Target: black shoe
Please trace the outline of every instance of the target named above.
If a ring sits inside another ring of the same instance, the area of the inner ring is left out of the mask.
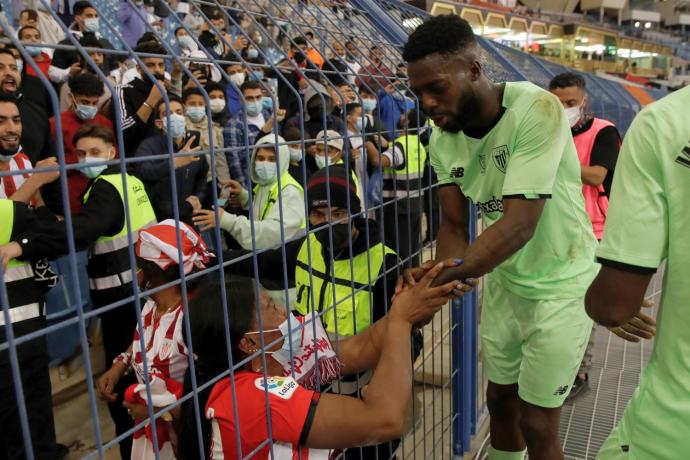
[[[588,374],[585,374],[585,379],[581,378],[579,374],[578,374],[575,379],[570,392],[565,401],[570,401],[574,400],[577,396],[589,388],[588,378],[589,380]]]

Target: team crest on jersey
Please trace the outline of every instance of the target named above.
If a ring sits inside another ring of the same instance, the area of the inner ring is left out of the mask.
[[[266,382],[267,386],[264,385],[264,378],[260,377],[255,380],[255,386],[259,389],[263,391],[267,390],[268,392],[277,396],[283,399],[291,399],[292,394],[296,391],[298,384],[292,377],[267,377]]]
[[[493,159],[495,165],[501,172],[505,174],[508,161],[509,157],[509,151],[507,145],[502,145],[504,146],[497,147],[492,150],[491,155]]]
[[[172,340],[168,339],[164,339],[162,345],[160,349],[159,356],[162,360],[168,359],[170,356],[172,351],[173,345],[173,344]]]

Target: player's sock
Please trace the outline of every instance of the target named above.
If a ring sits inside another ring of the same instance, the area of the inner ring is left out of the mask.
[[[523,460],[526,453],[526,449],[522,451],[516,452],[502,451],[490,446],[487,451],[489,460]]]

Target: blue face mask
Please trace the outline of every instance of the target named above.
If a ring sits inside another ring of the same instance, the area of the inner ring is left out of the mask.
[[[358,131],[361,132],[364,130],[363,122],[362,118],[357,118],[355,122],[355,126]]]
[[[189,118],[195,123],[199,122],[204,119],[206,115],[205,106],[199,107],[190,107],[186,109],[186,113]]]
[[[41,52],[41,48],[36,46],[26,46],[26,50],[29,55],[33,57],[34,57],[38,56]]]
[[[369,113],[373,112],[377,105],[377,103],[376,99],[362,99],[362,106],[365,112]]]
[[[87,166],[81,170],[84,175],[91,179],[98,177],[106,168],[107,170],[107,165],[102,165]],[[85,164],[99,162],[105,161],[101,158],[91,157],[85,157],[81,163]]]
[[[191,49],[194,47],[194,41],[191,36],[187,35],[186,35],[178,37],[178,41],[179,45],[184,48]]]
[[[264,77],[264,72],[261,70],[255,70],[251,72],[251,79],[255,81],[261,81]]]
[[[94,119],[96,115],[98,110],[98,106],[91,106],[80,104],[76,104],[75,109],[76,114],[80,119],[85,121]]]
[[[257,100],[259,101],[250,102],[246,102],[245,108],[247,115],[251,117],[255,117],[259,115],[262,111],[263,107],[263,100]]]
[[[85,29],[89,32],[94,32],[92,33],[98,32],[99,28],[99,18],[88,18],[84,20],[84,25]]]
[[[255,171],[258,178],[260,184],[268,184],[274,182],[276,179],[276,173],[277,167],[276,163],[272,162],[264,161],[259,162],[255,162]]]
[[[184,116],[174,113],[170,115],[170,133],[173,138],[179,138],[185,135],[186,129],[186,124]],[[164,129],[167,129],[167,122],[163,122]]]
[[[247,57],[250,59],[256,59],[259,55],[259,51],[253,48],[252,48],[247,51]]]
[[[271,97],[265,96],[262,101],[262,106],[263,110],[269,110],[269,111],[273,110],[273,101]]]

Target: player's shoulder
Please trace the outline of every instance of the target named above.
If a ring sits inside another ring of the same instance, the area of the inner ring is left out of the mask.
[[[690,103],[690,85],[685,88],[674,92],[655,102],[644,107],[632,122],[642,123],[663,124],[667,126],[679,125],[685,127],[689,126],[685,117],[679,116],[679,114],[686,113]]]
[[[550,112],[554,110],[558,111],[562,110],[561,105],[556,96],[544,89],[528,81],[522,81],[518,82],[505,82],[504,106],[518,112],[525,114],[531,113],[536,114],[541,114],[541,112],[533,113],[533,110]]]

